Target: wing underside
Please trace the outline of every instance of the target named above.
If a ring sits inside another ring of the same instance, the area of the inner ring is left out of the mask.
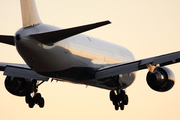
[[[35,80],[48,81],[49,78],[41,75],[37,73],[26,65],[24,64],[16,64],[4,63],[0,63],[0,71],[4,71],[4,75],[14,77],[22,78],[26,78],[31,80]]]
[[[121,64],[117,64],[109,66],[107,66],[98,70],[95,75],[95,79],[101,79],[110,77],[122,74],[134,72],[140,70],[146,69],[148,68],[147,65],[150,64],[156,66],[156,65],[163,66],[164,66],[177,63],[180,62],[180,51],[176,52],[159,56],[143,59],[131,62]],[[28,78],[33,79],[43,80],[47,80],[50,78],[41,75],[37,73],[30,68],[26,65],[20,64],[0,63],[0,70],[3,71],[4,71],[4,75],[18,77]]]

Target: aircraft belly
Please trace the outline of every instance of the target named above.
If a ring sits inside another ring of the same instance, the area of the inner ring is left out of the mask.
[[[71,71],[70,69],[68,70],[62,71],[51,73],[42,73],[40,74],[48,75],[54,75],[54,77],[52,76],[52,78],[58,81],[64,81],[73,83],[78,84],[83,84],[87,85],[101,88],[110,90],[114,90],[119,89],[119,88],[124,89],[131,85],[134,82],[136,74],[135,72],[128,74],[123,74],[118,76],[120,76],[119,79],[107,78],[106,78],[102,80],[98,80],[93,78],[95,73],[94,73],[93,69],[87,69],[86,67],[86,73],[85,71],[82,75],[82,70],[81,73],[78,69],[84,70],[83,69],[83,68],[73,68]],[[73,70],[74,69],[74,72]],[[58,75],[60,76],[57,76]],[[69,77],[70,76],[72,77]]]

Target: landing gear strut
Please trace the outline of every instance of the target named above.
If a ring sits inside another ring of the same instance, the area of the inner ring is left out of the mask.
[[[45,104],[44,99],[41,95],[40,93],[37,93],[38,89],[38,86],[43,83],[37,84],[37,81],[33,81],[31,88],[32,87],[31,91],[32,89],[31,93],[30,91],[28,92],[27,93],[25,97],[25,100],[26,102],[29,106],[29,108],[33,108],[35,104],[38,104],[40,108],[43,108],[44,106],[44,102]],[[33,96],[31,96],[31,94],[33,91]]]
[[[124,106],[127,105],[128,105],[128,96],[126,95],[124,90],[116,90],[116,93],[113,89],[110,93],[110,99],[115,107],[115,110],[119,110],[119,108],[122,110],[124,110]]]

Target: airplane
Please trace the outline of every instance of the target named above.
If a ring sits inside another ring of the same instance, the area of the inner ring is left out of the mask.
[[[25,97],[25,101],[31,109],[36,103],[41,108],[43,108],[45,103],[44,99],[40,93],[38,93],[38,87],[46,81],[50,80],[54,80],[74,83],[77,84],[82,84],[110,90],[109,96],[116,110],[124,110],[125,105],[128,105],[129,99],[125,91],[125,89],[133,83],[136,77],[136,72],[140,70],[146,69],[150,70],[147,74],[146,80],[150,88],[159,92],[165,92],[169,90],[174,86],[175,82],[174,73],[168,68],[164,66],[180,62],[180,51],[139,60],[135,60],[134,55],[126,48],[115,44],[82,34],[81,33],[100,27],[104,26],[111,23],[109,20],[86,25],[64,29],[54,26],[42,23],[37,11],[36,5],[34,0],[20,0],[21,6],[22,19],[23,27],[16,32],[14,36],[0,35],[0,42],[9,45],[16,47],[18,52],[25,62],[27,64],[17,64],[0,62],[0,70],[7,76],[5,80],[5,87],[7,91],[16,96]]]

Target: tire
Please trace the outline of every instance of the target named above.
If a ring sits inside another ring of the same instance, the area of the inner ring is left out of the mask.
[[[128,96],[126,94],[123,99],[123,103],[124,105],[128,105],[129,99],[128,101]]]
[[[122,96],[123,95],[120,94],[116,95],[116,101],[120,101],[118,102],[122,101]]]
[[[30,101],[28,105],[29,105],[29,108],[33,108],[35,104],[33,101]]]
[[[123,110],[124,110],[124,104],[122,103],[120,103],[120,109]]]
[[[45,103],[44,100],[44,98],[42,96],[39,100],[39,103],[38,104],[40,108],[43,108]]]
[[[36,96],[37,98],[41,98],[41,94],[39,93],[37,93]]]
[[[30,95],[26,95],[28,96],[25,96],[25,100],[27,104],[32,100],[32,97]]]
[[[41,98],[41,94],[39,93],[37,93],[33,98],[34,102],[37,104],[38,104]]]
[[[115,110],[119,110],[119,105],[117,104],[113,105],[115,106]]]
[[[111,90],[110,93],[110,99],[111,101],[115,101],[116,97],[116,95],[114,91],[115,90]]]

